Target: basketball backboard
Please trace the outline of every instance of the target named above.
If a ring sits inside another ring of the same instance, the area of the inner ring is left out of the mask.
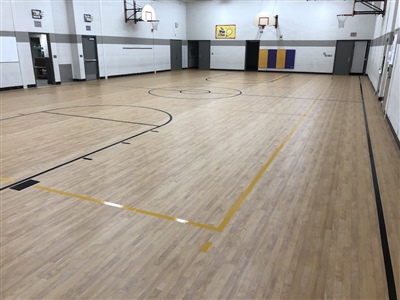
[[[147,4],[148,5],[144,5],[142,9],[142,20],[145,21],[151,21],[156,20],[156,15],[154,10],[152,6]]]
[[[266,26],[274,26],[276,29],[277,25],[277,17],[279,16],[275,16],[271,13],[266,11],[261,11],[254,17],[253,21],[253,25],[256,26],[257,26],[261,29],[260,30],[264,28]]]

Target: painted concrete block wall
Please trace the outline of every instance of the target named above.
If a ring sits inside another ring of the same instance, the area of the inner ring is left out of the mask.
[[[152,31],[152,24],[144,22],[138,22],[136,25],[132,20],[125,23],[123,5],[117,5],[113,2],[96,1],[86,2],[79,2],[74,3],[74,19],[76,27],[76,34],[81,35],[91,35],[107,37],[133,37],[151,40],[168,39],[186,39],[186,12],[185,5],[179,1],[157,2],[151,3],[160,22],[157,30]],[[169,57],[167,63],[166,58],[169,53],[169,48],[167,53],[159,50],[167,47],[160,45],[156,45],[139,43],[129,44],[124,43],[120,44],[114,44],[103,43],[98,39],[98,49],[100,73],[101,77],[154,71],[154,67],[158,70],[163,70],[170,69]],[[91,31],[85,30],[88,23],[84,23],[83,14],[91,14],[94,21],[90,23],[91,27]],[[142,6],[150,3],[147,1],[137,1],[138,5]],[[123,49],[126,48],[154,48],[143,50],[137,49]]]
[[[188,45],[186,44],[187,45],[183,45],[182,50],[182,68],[184,69],[188,68]]]
[[[31,55],[30,43],[28,42],[19,42],[17,44],[20,62],[19,64],[22,80],[22,84],[24,87],[30,85],[35,84],[34,69],[32,60]]]
[[[153,2],[152,5],[156,13],[156,17],[161,20],[157,30],[151,31],[152,27],[150,23],[140,22],[136,24],[132,21],[125,23],[124,18],[124,12],[121,5],[117,5],[113,2],[95,1],[83,3],[77,1],[74,4],[74,18],[76,29],[76,34],[81,35],[91,35],[107,37],[131,37],[148,39],[150,40],[164,38],[168,38],[186,39],[186,29],[185,5],[179,1],[163,2]],[[116,75],[146,72],[157,70],[164,70],[170,68],[169,58],[167,63],[166,58],[169,53],[169,48],[167,53],[159,50],[165,48],[165,46],[144,44],[137,43],[133,44],[111,44],[103,43],[98,39],[98,49],[100,73],[101,78]],[[85,30],[88,23],[84,23],[83,14],[91,14],[94,21],[90,23],[91,31]],[[138,5],[142,6],[149,3],[146,1],[137,1]],[[136,49],[123,49],[126,48],[154,48],[155,49],[148,49],[144,50]]]
[[[20,32],[49,33],[55,33],[52,4],[52,1],[11,1],[12,9],[12,19],[13,17],[15,31]],[[37,9],[42,11],[44,15],[42,19],[36,21],[41,21],[41,27],[35,27],[34,23],[35,19],[32,18],[31,13],[31,9]]]
[[[235,56],[240,53],[244,53],[244,49],[232,50],[236,47],[244,47],[237,45],[224,45],[222,40],[215,40],[215,25],[235,24],[237,33],[236,41],[254,40],[267,41],[273,41],[277,42],[277,47],[261,47],[261,49],[297,49],[296,62],[294,71],[331,73],[333,69],[335,46],[336,40],[368,40],[372,38],[375,21],[375,16],[365,16],[351,17],[347,19],[345,28],[338,29],[337,14],[352,12],[352,1],[305,1],[288,0],[284,1],[235,1],[231,2],[219,1],[203,1],[187,3],[187,12],[188,40],[208,40],[215,41],[211,51],[216,53],[211,56],[211,68],[234,69],[241,65],[240,69],[244,69],[244,57]],[[260,10],[265,10],[279,16],[279,28],[267,27],[261,35],[258,28],[253,25],[253,19]],[[331,41],[332,47],[321,47],[314,41]],[[234,66],[221,55],[222,51],[233,56]],[[299,47],[293,47],[293,41],[306,41]],[[226,50],[214,49],[219,43]],[[351,32],[357,32],[357,38],[350,37]],[[334,55],[328,58],[323,53]]]
[[[400,54],[399,56],[400,48],[400,43],[397,46],[397,53],[396,57],[390,85],[385,110],[387,117],[391,123],[400,141],[400,83]]]
[[[63,18],[59,8],[62,2],[58,2],[45,1],[41,2],[33,1],[17,1],[5,0],[1,2],[1,17],[0,31],[12,32],[17,38],[17,45],[19,61],[18,66],[20,73],[10,72],[8,64],[1,64],[2,73],[10,73],[14,76],[5,80],[3,75],[0,84],[0,88],[24,85],[24,87],[35,84],[34,73],[29,41],[29,33],[55,33],[55,23],[59,24],[68,23],[66,17]],[[52,50],[52,54],[57,57],[54,62],[54,71],[56,81],[59,81],[59,69],[57,60],[58,56],[58,46],[55,41],[51,40]],[[44,14],[43,19],[37,20],[41,22],[41,27],[35,27],[34,20],[31,15],[31,9],[40,9]]]
[[[85,79],[85,74],[81,35],[93,35],[97,37],[98,45],[99,71],[101,77],[153,71],[170,69],[169,46],[164,42],[173,39],[186,40],[186,4],[180,1],[136,1],[141,6],[151,3],[160,21],[158,30],[152,31],[151,23],[141,22],[134,24],[132,20],[125,24],[123,1],[112,1],[90,0],[86,1],[76,0],[44,1],[23,1],[1,0],[1,23],[0,32],[12,33],[16,35],[25,34],[25,39],[18,42],[18,48],[20,63],[15,63],[18,67],[7,64],[0,64],[2,72],[14,75],[6,80],[1,76],[0,87],[25,86],[35,84],[29,41],[26,37],[28,33],[49,33],[51,37],[52,51],[56,81],[60,81],[59,64],[71,64],[74,79]],[[144,38],[146,43],[122,44],[111,44],[104,42],[108,37]],[[35,27],[31,14],[31,9],[40,9],[44,14],[41,23],[42,27]],[[154,50],[134,52],[123,49],[124,46],[139,47],[148,47],[154,41],[165,41],[160,44],[154,43]],[[91,14],[94,22],[88,23],[84,22],[83,14]],[[183,58],[183,65],[187,67],[187,63]],[[16,72],[19,68],[21,73]],[[90,25],[90,30],[86,27]]]
[[[385,17],[377,16],[372,45],[369,54],[367,72],[370,80],[378,96],[384,98],[385,107],[383,108],[388,119],[396,133],[397,136],[400,140],[400,88],[399,84],[400,80],[400,6],[399,1],[388,1]],[[387,59],[388,51],[392,42],[390,38],[395,33],[399,34],[399,39],[396,48],[396,55],[395,55],[391,78],[389,79],[387,71],[388,64]],[[391,80],[388,86],[385,84],[386,80]],[[385,45],[389,45],[388,46],[385,51]]]
[[[245,50],[246,52],[245,44],[232,46],[229,45],[229,41],[222,41],[226,43],[221,43],[217,44],[211,43],[211,50],[210,48],[211,54],[210,61],[211,69],[216,69],[237,70],[243,70],[245,65]]]
[[[0,88],[4,87],[13,86],[22,86],[22,80],[20,68],[19,57],[18,58],[18,62],[8,62],[0,63]],[[8,0],[1,3],[0,16],[0,32],[2,31],[7,32],[7,36],[9,36],[8,32],[14,32],[14,26],[12,18],[12,11],[11,4]]]
[[[4,87],[17,86],[21,86],[23,85],[19,63],[0,63],[0,88]]]
[[[373,44],[370,48],[369,56],[368,60],[367,71],[368,76],[376,92],[378,89],[379,73],[381,69],[383,57],[384,50],[384,46],[373,46]]]
[[[1,1],[0,18],[1,16],[0,23],[0,30],[3,31],[14,31],[14,24],[13,20],[12,9],[10,0],[3,0]]]

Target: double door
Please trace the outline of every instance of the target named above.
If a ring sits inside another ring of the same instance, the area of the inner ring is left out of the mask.
[[[367,61],[369,46],[370,41],[337,41],[334,64],[333,73],[335,75],[363,74],[364,74],[366,69]]]

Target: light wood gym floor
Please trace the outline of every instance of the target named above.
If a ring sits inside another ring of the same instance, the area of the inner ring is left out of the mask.
[[[1,299],[243,299],[388,298],[388,288],[360,88],[361,84],[363,91],[395,282],[400,288],[400,153],[367,77],[270,73],[184,70],[20,90],[4,91],[1,95]]]

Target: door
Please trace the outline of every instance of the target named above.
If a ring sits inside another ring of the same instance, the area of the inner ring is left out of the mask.
[[[210,41],[199,41],[199,60],[198,66],[200,70],[210,70]]]
[[[260,45],[260,41],[246,41],[246,45],[245,64],[245,70],[248,71],[258,71],[259,51]]]
[[[182,70],[182,41],[180,40],[170,40],[170,54],[171,66],[171,70]]]
[[[37,33],[29,33],[30,45],[36,83],[37,86],[41,86],[49,84],[55,84],[55,78],[52,57],[51,49],[51,45],[49,37],[49,34]]]
[[[199,42],[197,41],[188,41],[188,67],[189,69],[193,68],[194,69],[198,69],[199,67]]]
[[[333,74],[336,75],[349,75],[352,63],[352,57],[353,53],[354,41],[337,41],[335,57],[334,63]]]
[[[390,35],[390,36],[386,38],[384,49],[383,53],[384,53],[379,74],[378,87],[377,94],[378,92],[378,98],[379,100],[383,100],[384,98],[386,86],[387,77],[388,63],[387,57],[388,57],[389,52],[391,49],[390,45],[390,41],[392,37],[392,35]]]
[[[85,72],[86,76],[86,80],[96,80],[98,77],[98,65],[97,52],[96,37],[92,36],[82,36],[82,41],[84,60]]]
[[[381,107],[386,116],[388,109],[388,96],[389,90],[391,83],[392,74],[394,66],[394,59],[396,55],[396,50],[398,42],[399,34],[400,33],[395,33],[394,35],[392,34],[390,38],[391,42],[391,43],[390,47],[388,44],[388,50],[386,57],[387,57],[386,62],[386,67],[383,72],[386,79],[386,83],[383,89],[383,93],[378,93],[378,99],[382,99],[382,105]],[[381,94],[383,95],[383,100],[382,98]],[[382,89],[379,91],[382,92]],[[399,112],[400,114],[400,109]]]
[[[367,41],[355,41],[354,44],[354,48],[352,62],[350,73],[355,74],[364,74],[365,70],[368,52],[368,48],[369,42]]]

